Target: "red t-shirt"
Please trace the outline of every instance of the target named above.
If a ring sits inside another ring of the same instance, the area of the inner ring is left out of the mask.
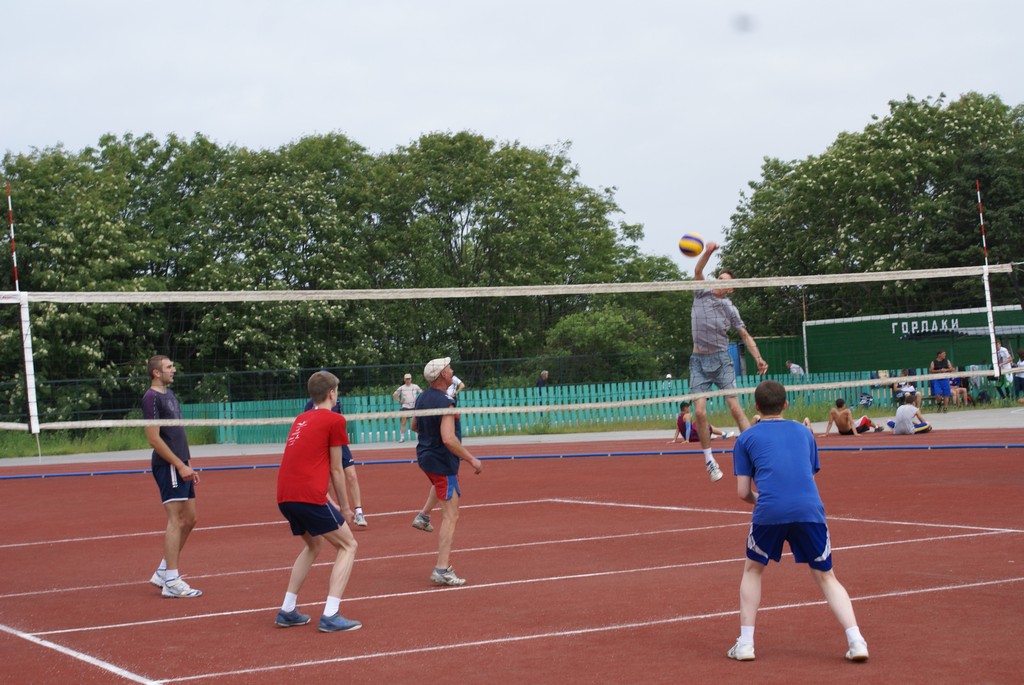
[[[330,447],[339,447],[348,444],[345,417],[330,410],[314,409],[300,414],[294,421],[289,434],[278,474],[277,502],[302,502],[314,504],[326,504],[330,479]]]

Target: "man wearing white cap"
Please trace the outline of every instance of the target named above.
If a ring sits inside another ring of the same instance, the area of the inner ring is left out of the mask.
[[[418,434],[417,451],[417,462],[432,484],[425,505],[412,522],[413,527],[428,532],[434,530],[430,520],[430,511],[440,502],[443,514],[439,535],[437,563],[430,577],[431,582],[440,585],[462,586],[466,581],[456,575],[450,564],[449,559],[457,521],[460,496],[458,473],[460,461],[467,461],[479,475],[484,465],[461,444],[461,428],[458,415],[452,414],[412,417],[412,430]],[[446,409],[455,407],[455,401],[446,394],[453,377],[450,357],[431,360],[424,368],[424,378],[431,385],[416,399],[415,410]]]
[[[393,394],[393,398],[400,403],[400,411],[407,411],[412,410],[415,406],[416,399],[422,391],[420,387],[412,382],[412,374],[406,373],[403,380],[403,385],[399,386]],[[400,437],[399,442],[404,442],[406,438],[406,430],[407,420],[403,415],[400,419]]]

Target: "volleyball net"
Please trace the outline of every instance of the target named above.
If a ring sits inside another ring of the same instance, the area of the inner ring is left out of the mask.
[[[571,430],[672,420],[680,403],[697,397],[689,389],[690,315],[694,291],[726,286],[769,367],[768,377],[782,381],[802,403],[831,403],[838,397],[886,402],[895,384],[956,377],[978,386],[997,380],[996,340],[1013,353],[1024,344],[1024,318],[1011,264],[982,267],[730,280],[437,289],[183,292],[0,292],[0,397],[0,429],[30,431],[133,428],[160,423],[141,419],[140,400],[149,383],[145,365],[149,355],[168,354],[179,368],[174,387],[186,417],[177,424],[214,428],[221,442],[279,442],[306,401],[305,382],[311,373],[324,367],[342,379],[343,408],[358,442],[397,440],[400,414],[391,395],[407,371],[423,387],[422,366],[430,357],[452,356],[455,372],[467,385],[457,404],[465,435]],[[495,319],[494,330],[477,329],[476,336],[553,335],[537,329],[536,311],[553,311],[577,321],[554,332],[566,336],[568,351],[545,356],[460,359],[455,351],[462,321]],[[733,394],[752,412],[751,393],[761,379],[747,349],[733,336],[730,351],[739,380],[734,390],[704,392],[714,410]],[[591,333],[624,338],[615,352],[593,353],[577,341]],[[405,363],[353,364],[347,360],[369,350]],[[927,366],[944,349],[955,370],[931,375]],[[552,383],[541,388],[534,384],[540,369],[550,369]],[[414,338],[416,351],[404,357],[395,354]],[[792,364],[805,373],[790,374]]]

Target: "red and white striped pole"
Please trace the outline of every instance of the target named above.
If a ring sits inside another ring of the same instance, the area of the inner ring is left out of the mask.
[[[981,236],[985,265],[988,266],[988,260],[987,245],[985,231],[985,227],[982,200],[980,188],[980,181],[976,178],[976,186],[978,206]],[[13,237],[12,239],[12,246],[13,244]]]
[[[29,424],[29,431],[36,436],[38,454],[41,461],[41,449],[39,437],[40,432],[36,390],[34,364],[27,293],[21,293],[17,267],[11,185],[9,179],[6,183],[10,239],[13,264],[13,273],[15,292],[13,300],[19,304],[25,374],[25,382]],[[5,296],[5,302],[8,294],[0,293]]]
[[[1000,380],[997,349],[996,344],[996,333],[994,319],[994,313],[991,299],[989,279],[989,268],[982,200],[980,188],[980,181],[976,178],[976,186],[980,226],[984,260],[983,279],[987,313],[993,369],[992,378]]]
[[[9,224],[9,231],[13,265],[13,275],[15,291],[20,291],[17,264],[14,227],[13,210],[11,192],[11,185],[9,180],[6,184]]]

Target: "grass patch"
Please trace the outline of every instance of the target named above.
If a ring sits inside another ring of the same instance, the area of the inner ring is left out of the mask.
[[[42,431],[37,437],[27,432],[0,431],[0,453],[4,458],[13,457],[53,456],[86,453],[118,452],[128,450],[148,449],[149,446],[143,430],[138,428],[113,428],[109,429],[92,429],[77,431]],[[212,427],[197,427],[186,429],[190,445],[210,444],[216,441],[216,429]]]

